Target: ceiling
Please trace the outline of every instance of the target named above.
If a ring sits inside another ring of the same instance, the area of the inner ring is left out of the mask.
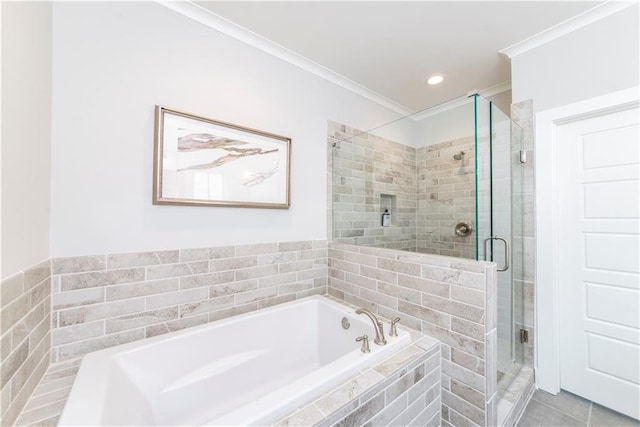
[[[473,90],[483,90],[500,85],[504,90],[510,80],[510,62],[499,51],[601,4],[593,1],[375,1],[326,2],[278,1],[196,1],[198,5],[312,61],[410,110],[419,111],[464,95]],[[445,74],[446,80],[438,86],[429,86],[424,83],[427,77],[437,73]]]

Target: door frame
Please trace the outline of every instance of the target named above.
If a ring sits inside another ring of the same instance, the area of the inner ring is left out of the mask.
[[[556,395],[560,390],[559,299],[558,275],[559,271],[558,248],[558,198],[556,188],[560,163],[557,158],[556,147],[558,141],[557,127],[588,118],[638,107],[640,103],[640,86],[631,88],[537,113],[535,117],[535,188],[536,259],[535,314],[535,361],[534,365],[536,387]]]

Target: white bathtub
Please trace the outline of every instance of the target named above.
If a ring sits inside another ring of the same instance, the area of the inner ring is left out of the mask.
[[[371,320],[364,315],[356,315],[352,309],[320,295],[307,298],[168,334],[91,353],[84,357],[58,425],[261,425],[270,424],[345,381],[350,377],[382,360],[410,342],[409,334],[401,329],[398,337],[388,337],[389,325],[385,323],[386,347],[373,344],[375,333]],[[361,352],[355,338],[364,334],[369,335],[371,352],[367,354]],[[348,317],[351,327],[345,330],[341,325],[342,317]]]

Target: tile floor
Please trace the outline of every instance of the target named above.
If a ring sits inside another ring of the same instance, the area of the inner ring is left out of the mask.
[[[571,427],[575,426],[602,427],[640,427],[640,422],[618,413],[575,395],[564,391],[555,396],[537,389],[516,426],[521,427]]]

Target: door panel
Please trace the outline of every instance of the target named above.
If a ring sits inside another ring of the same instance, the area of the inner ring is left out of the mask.
[[[557,180],[559,229],[558,239],[561,388],[582,396],[635,418],[640,418],[640,322],[639,318],[640,294],[640,198],[639,183],[640,155],[638,149],[638,108],[591,116],[558,127],[557,163],[559,176]]]

